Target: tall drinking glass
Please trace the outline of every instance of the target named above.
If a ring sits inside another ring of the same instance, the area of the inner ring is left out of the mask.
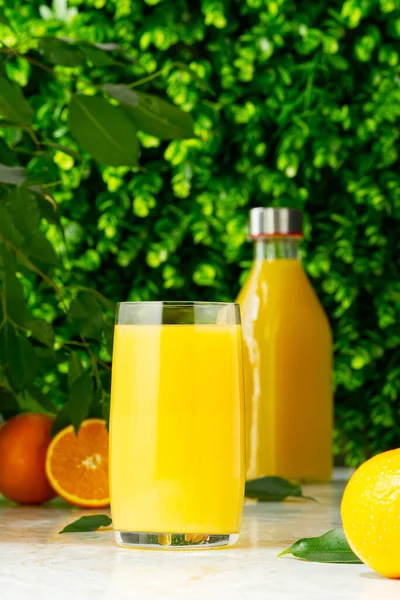
[[[110,433],[110,475],[112,520],[117,543],[122,546],[141,548],[193,549],[230,546],[237,541],[240,527],[244,490],[244,414],[240,310],[238,304],[190,302],[126,302],[118,305],[114,338]]]

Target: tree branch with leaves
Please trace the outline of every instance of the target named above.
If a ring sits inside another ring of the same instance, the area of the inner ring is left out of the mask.
[[[188,138],[194,135],[193,119],[190,115],[155,95],[137,91],[136,87],[163,74],[159,72],[127,84],[133,59],[117,44],[98,44],[46,35],[32,41],[27,49],[3,44],[0,48],[0,301],[0,415],[5,419],[23,410],[41,410],[56,416],[53,433],[72,423],[77,431],[82,420],[90,416],[100,416],[108,420],[110,375],[114,304],[98,290],[82,286],[79,280],[71,284],[71,273],[66,277],[68,258],[56,250],[52,241],[57,232],[62,239],[63,230],[58,208],[51,194],[63,184],[53,163],[56,152],[81,162],[83,166],[91,160],[106,166],[124,166],[135,174],[139,168],[140,146],[137,136],[138,129],[164,140]],[[57,110],[70,145],[59,142],[59,132],[42,131],[40,114],[45,107],[30,99],[29,86],[25,92],[8,75],[7,65],[16,60],[23,60],[62,88],[63,106]],[[31,309],[36,288],[55,296],[57,310],[51,314],[45,310]],[[55,371],[59,380],[57,388],[60,392],[53,395],[51,381]],[[94,70],[96,81],[89,79]]]

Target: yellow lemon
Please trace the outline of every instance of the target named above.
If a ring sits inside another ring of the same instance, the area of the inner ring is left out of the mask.
[[[344,532],[348,542],[354,553],[368,566],[382,575],[392,578],[400,578],[400,448],[377,455],[360,466],[350,479],[345,490],[341,506],[341,512]]]

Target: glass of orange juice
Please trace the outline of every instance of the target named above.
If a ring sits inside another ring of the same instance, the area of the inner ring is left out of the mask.
[[[122,546],[136,548],[196,549],[231,546],[238,540],[244,493],[244,410],[240,310],[238,304],[194,302],[125,302],[118,305],[114,338],[110,430],[110,487],[112,520],[117,543]]]

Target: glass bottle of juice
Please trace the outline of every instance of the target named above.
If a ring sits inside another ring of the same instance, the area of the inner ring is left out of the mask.
[[[244,363],[246,410],[246,480],[269,475],[304,481],[330,481],[332,468],[332,423],[333,419],[332,376],[332,342],[329,322],[302,266],[299,254],[299,243],[302,237],[302,215],[300,211],[286,208],[256,208],[250,211],[250,238],[254,241],[255,257],[250,274],[238,298],[241,308],[244,345]]]

